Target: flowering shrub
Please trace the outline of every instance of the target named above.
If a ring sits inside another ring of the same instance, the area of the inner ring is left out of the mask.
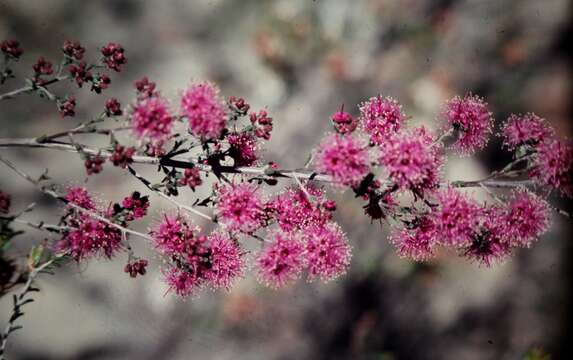
[[[253,111],[245,99],[232,96],[225,101],[216,85],[206,82],[191,84],[182,93],[178,102],[162,96],[155,83],[146,78],[136,81],[134,98],[126,108],[118,99],[108,98],[98,118],[77,123],[67,131],[25,139],[0,139],[0,149],[14,146],[76,152],[83,162],[87,176],[101,176],[108,161],[140,181],[149,196],[136,191],[117,202],[98,203],[85,187],[63,189],[49,185],[46,175],[36,179],[1,156],[0,161],[44,193],[66,203],[58,225],[29,222],[23,218],[28,211],[13,211],[9,194],[0,191],[1,250],[19,233],[12,228],[18,223],[51,232],[52,239],[33,248],[28,259],[27,280],[20,301],[31,290],[34,277],[50,265],[67,259],[83,263],[95,257],[113,259],[128,254],[124,271],[133,278],[151,272],[148,260],[136,256],[129,244],[134,238],[149,242],[163,259],[161,272],[168,290],[182,297],[197,294],[202,288],[227,289],[251,267],[262,284],[275,288],[285,287],[304,275],[310,280],[330,281],[344,274],[350,266],[351,243],[335,220],[336,203],[328,197],[329,188],[351,191],[364,205],[365,216],[391,225],[390,241],[399,256],[425,262],[439,255],[444,248],[488,267],[508,257],[516,248],[529,247],[550,228],[552,208],[545,199],[551,191],[572,197],[571,169],[573,153],[570,143],[558,138],[547,122],[535,114],[511,115],[500,130],[503,146],[514,153],[514,161],[485,178],[472,181],[445,180],[442,168],[448,156],[470,155],[484,148],[493,132],[493,115],[484,99],[471,94],[445,101],[437,131],[407,125],[408,118],[398,100],[378,95],[358,105],[357,117],[341,108],[330,117],[334,132],[325,136],[312,153],[312,160],[301,170],[281,170],[275,162],[264,163],[263,143],[272,137],[273,119],[266,110]],[[87,59],[88,53],[79,42],[65,41],[61,65],[55,68],[46,57],[36,60],[26,86],[0,94],[0,101],[24,95],[37,95],[53,102],[63,118],[75,118],[77,102],[73,93],[55,94],[50,85],[67,81],[101,96],[112,82],[111,74],[120,72],[127,63],[127,53],[120,44],[110,43],[100,49],[99,60],[91,64]],[[10,40],[0,43],[4,61],[0,84],[12,83],[11,67],[25,53],[17,41]],[[167,199],[177,208],[148,216],[151,194]],[[179,188],[213,187],[205,199],[178,199]],[[95,148],[78,141],[79,135],[109,137],[109,146]],[[486,188],[491,198],[483,203],[461,188]],[[136,169],[150,165],[158,169],[160,176],[148,179],[140,175]],[[148,232],[137,231],[134,223],[147,217],[156,219]],[[195,223],[198,219],[217,223],[216,229],[207,235]],[[118,141],[115,135],[123,130],[133,133],[133,141]],[[257,242],[259,250],[247,250],[246,242]],[[203,181],[207,173],[215,176],[212,185]],[[283,179],[287,186],[273,190]],[[8,282],[22,279],[16,275],[8,277]]]

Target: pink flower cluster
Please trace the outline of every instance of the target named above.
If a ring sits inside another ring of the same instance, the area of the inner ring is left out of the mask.
[[[204,139],[213,140],[217,139],[221,136],[226,125],[226,113],[224,105],[219,96],[219,91],[216,86],[207,82],[191,85],[183,94],[181,100],[181,107],[183,115],[187,117],[191,133],[196,136]]]
[[[199,229],[191,224],[190,220],[179,214],[174,215],[165,215],[163,219],[151,232],[155,245],[167,258],[169,264],[164,270],[165,278],[170,290],[181,296],[188,296],[207,286],[215,289],[220,288],[229,288],[234,280],[241,276],[244,267],[243,252],[235,241],[226,234],[215,232],[208,236],[198,235]]]
[[[492,132],[493,122],[492,114],[489,110],[484,100],[476,95],[469,94],[463,97],[457,96],[447,102],[443,110],[442,114],[447,125],[447,129],[453,128],[458,133],[458,137],[452,146],[453,149],[464,155],[469,155],[485,147]]]
[[[171,135],[173,124],[175,118],[171,114],[167,100],[158,95],[157,96],[149,97],[138,101],[133,107],[131,115],[131,121],[134,132],[139,137],[148,137],[154,140],[162,140]]]
[[[308,270],[309,280],[320,279],[324,281],[330,281],[345,273],[350,263],[351,251],[347,238],[337,224],[331,222],[322,226],[314,226],[306,228],[304,232],[289,232],[277,231],[271,235],[271,242],[258,256],[256,262],[258,270],[259,278],[264,284],[273,288],[279,288],[290,284],[300,277],[304,269]]]
[[[397,132],[401,129],[406,118],[402,111],[402,107],[398,101],[390,97],[377,96],[370,99],[360,105],[361,122],[364,130],[370,137],[371,142],[378,145],[382,145],[392,134]]]
[[[254,184],[244,182],[234,185],[222,185],[217,188],[217,196],[216,205],[218,220],[231,231],[238,231],[246,233],[251,233],[263,226],[265,218],[264,201],[262,197],[260,188]]]
[[[344,135],[332,134],[323,140],[319,147],[314,160],[318,171],[325,174],[331,175],[333,179],[337,184],[347,186],[357,186],[364,177],[368,174],[370,167],[370,155],[368,150],[362,142],[357,138],[350,135]]]
[[[77,261],[84,260],[99,255],[111,258],[121,247],[122,234],[119,229],[110,224],[68,205],[67,214],[63,219],[63,223],[70,229],[63,233],[62,237],[56,244],[56,250],[67,253]],[[70,187],[64,199],[68,202],[103,217],[107,217],[105,211],[99,208],[96,203],[84,187]]]
[[[532,113],[522,115],[511,114],[503,126],[501,135],[502,135],[504,146],[510,150],[514,150],[520,146],[525,145],[535,146],[540,143],[544,142],[545,140],[554,136],[554,131],[542,118]]]
[[[445,161],[442,146],[422,127],[409,132],[407,131],[397,134],[389,139],[382,147],[380,159],[380,163],[388,173],[390,178],[399,188],[412,190],[419,194],[431,189],[435,188],[439,185],[440,175],[440,170]]]
[[[546,202],[532,193],[525,190],[514,191],[505,206],[480,204],[454,188],[447,188],[437,192],[435,198],[436,204],[428,213],[404,222],[405,227],[395,229],[391,237],[392,242],[401,256],[411,258],[417,261],[424,261],[436,256],[436,247],[441,246],[459,250],[462,255],[488,266],[495,261],[501,261],[511,253],[515,247],[530,247],[536,239],[548,230],[550,221],[550,208]]]
[[[563,196],[573,197],[573,177],[571,169],[573,165],[573,146],[569,143],[558,139],[554,131],[544,119],[532,113],[524,115],[511,115],[503,126],[501,134],[504,146],[511,150],[519,151],[516,156],[529,155],[528,168],[530,177],[537,181],[540,185],[557,189]]]

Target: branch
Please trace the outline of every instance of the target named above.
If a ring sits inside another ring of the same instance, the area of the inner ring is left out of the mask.
[[[13,306],[12,313],[4,330],[0,335],[0,360],[5,360],[5,352],[7,345],[7,341],[10,334],[23,327],[20,325],[14,325],[17,319],[24,315],[22,311],[23,306],[34,301],[35,300],[30,298],[26,299],[26,297],[30,292],[39,291],[39,289],[33,287],[33,283],[37,276],[45,270],[57,260],[66,255],[62,254],[54,257],[44,263],[40,266],[31,270],[28,276],[28,278],[23,288],[18,293],[13,295]]]
[[[311,180],[330,183],[334,181],[329,175],[319,174],[308,169],[288,170],[269,170],[265,167],[246,167],[218,166],[217,172],[250,175],[265,178],[287,178],[303,180]],[[195,167],[204,172],[214,172],[213,168],[209,165],[197,163],[188,157],[178,156],[171,159],[163,159],[155,157],[137,155],[132,158],[134,163],[150,165],[163,165],[168,167],[183,168],[190,168]],[[44,148],[74,153],[78,153],[78,149],[71,144],[60,142],[42,142],[35,138],[22,138],[16,139],[6,138],[0,140],[0,148],[16,147],[33,148]],[[535,185],[532,180],[503,180],[483,179],[474,181],[453,181],[451,186],[464,188],[469,187],[512,188]],[[112,157],[112,152],[104,150],[90,148],[86,146],[82,146],[82,151],[91,155],[99,155],[105,158]]]
[[[109,220],[103,216],[92,211],[81,207],[68,201],[62,196],[56,192],[40,185],[40,181],[33,178],[15,166],[14,164],[0,156],[0,161],[6,165],[23,178],[31,183],[42,192],[56,199],[81,212],[86,214],[91,217],[106,223],[111,226],[116,228],[124,233],[128,233],[152,241],[151,237],[145,234],[122,226]]]
[[[69,78],[69,76],[59,76],[45,82],[41,85],[27,86],[2,94],[0,94],[0,101],[12,98],[25,93],[37,90],[37,89],[44,88],[50,85]]]

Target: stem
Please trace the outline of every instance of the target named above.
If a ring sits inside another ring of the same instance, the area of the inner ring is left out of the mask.
[[[69,78],[68,76],[59,76],[45,82],[40,86],[25,86],[21,88],[2,94],[0,94],[0,101],[15,97],[16,96],[29,92],[36,90],[41,87],[45,88],[46,87],[50,85]]]
[[[159,196],[167,200],[172,203],[180,209],[183,209],[187,211],[203,218],[212,222],[217,223],[217,219],[206,214],[189,206],[180,203],[175,200],[162,192],[157,190],[152,187],[149,181],[142,176],[137,173],[132,167],[128,167],[129,172],[136,178],[140,181],[150,190]]]
[[[14,303],[12,313],[7,325],[1,335],[0,354],[0,360],[5,360],[5,352],[9,335],[13,332],[21,328],[21,326],[14,326],[16,320],[24,314],[21,310],[23,306],[33,301],[33,299],[24,299],[31,292],[40,290],[32,286],[35,279],[41,272],[54,263],[55,261],[63,256],[63,255],[51,258],[40,266],[31,270],[28,276],[28,278],[23,288],[18,293],[13,295]]]
[[[131,234],[151,241],[153,239],[151,237],[145,234],[122,226],[113,222],[99,214],[87,209],[81,207],[77,205],[66,200],[65,198],[54,191],[46,188],[40,185],[40,181],[32,178],[32,177],[16,167],[14,164],[0,156],[0,161],[6,165],[19,175],[39,189],[42,192],[56,199],[65,203],[69,206],[81,212],[86,214],[91,217],[101,221],[123,232]]]
[[[264,178],[287,178],[303,180],[311,180],[329,183],[334,182],[329,175],[319,174],[308,169],[288,170],[284,169],[268,171],[267,167],[246,167],[218,166],[217,171],[223,173],[240,174],[256,176]],[[214,169],[208,165],[194,162],[191,158],[180,156],[168,159],[163,159],[155,157],[137,155],[133,157],[133,162],[138,164],[155,165],[163,165],[168,167],[183,168],[190,168],[195,167],[204,172],[214,172]],[[44,142],[34,138],[20,138],[18,139],[6,138],[0,140],[0,148],[16,147],[33,148],[44,148],[74,153],[79,152],[72,144],[60,142]],[[473,181],[453,181],[451,186],[458,187],[477,187],[486,186],[492,188],[513,188],[517,187],[530,186],[534,184],[532,180],[494,180],[489,177],[484,179]],[[82,145],[82,151],[91,155],[99,155],[105,158],[112,157],[112,152],[104,150],[90,148]]]

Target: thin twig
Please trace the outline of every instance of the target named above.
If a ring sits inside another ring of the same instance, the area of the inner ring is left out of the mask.
[[[132,167],[128,167],[129,172],[136,178],[143,183],[146,187],[157,195],[167,200],[179,208],[187,211],[203,218],[212,222],[217,223],[217,219],[210,216],[204,213],[189,206],[180,203],[175,200],[169,196],[158,190],[153,188],[150,182],[142,176],[137,173]]]
[[[122,226],[111,221],[103,216],[92,211],[81,207],[71,202],[67,201],[64,197],[52,190],[42,186],[40,186],[39,181],[34,179],[29,175],[19,169],[12,163],[1,156],[0,157],[0,161],[6,165],[22,177],[34,185],[42,192],[56,199],[65,203],[69,206],[91,217],[106,223],[107,224],[118,229],[119,230],[148,240],[152,240],[152,238],[145,234]]]
[[[22,94],[33,91],[37,90],[40,88],[44,88],[52,84],[65,80],[69,78],[69,76],[59,76],[45,82],[41,85],[29,86],[25,86],[3,94],[0,94],[0,101],[15,97]]]

